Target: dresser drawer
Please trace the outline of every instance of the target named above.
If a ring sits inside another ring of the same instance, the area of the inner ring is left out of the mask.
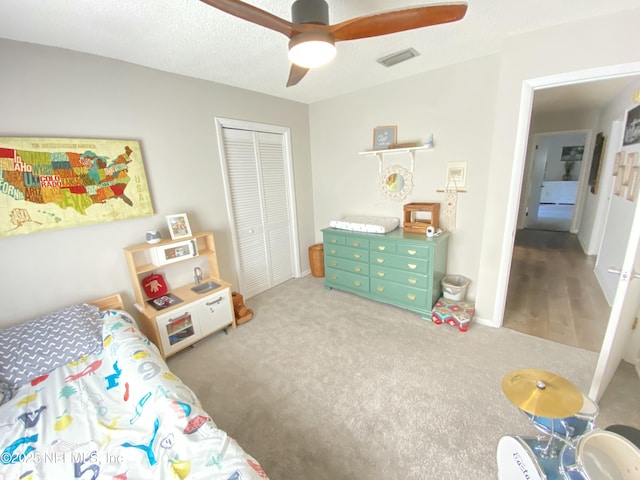
[[[371,262],[372,266],[384,266],[399,269],[404,271],[418,273],[427,275],[428,271],[428,267],[429,263],[427,259],[423,258],[414,258],[371,251]]]
[[[370,240],[370,250],[375,252],[396,253],[396,242],[391,240],[380,239]]]
[[[364,275],[369,275],[369,264],[354,260],[351,260],[335,256],[330,256],[326,262],[325,267],[328,267]]]
[[[365,238],[350,236],[345,236],[345,245],[349,247],[367,250],[369,249],[369,239]]]
[[[382,297],[409,307],[422,308],[429,308],[432,306],[427,304],[427,293],[424,289],[420,289],[404,286],[374,278],[371,278],[371,294]]]
[[[332,268],[325,267],[325,278],[326,282],[335,284],[351,290],[360,291],[365,293],[369,291],[369,277],[343,271]]]
[[[345,243],[345,236],[342,234],[336,234],[328,232],[324,232],[323,239],[325,244],[330,245],[344,245]]]
[[[427,245],[415,245],[399,243],[397,246],[396,254],[401,255],[406,255],[412,257],[429,258],[432,253],[432,248]]]
[[[411,271],[401,270],[375,265],[371,269],[371,276],[381,280],[389,281],[417,288],[426,289],[429,285],[429,278],[427,275]]]
[[[338,245],[329,245],[324,251],[328,257],[339,257],[344,259],[348,259],[355,260],[362,262],[369,262],[369,254],[368,250],[363,250],[355,248]],[[327,263],[329,260],[327,257]]]

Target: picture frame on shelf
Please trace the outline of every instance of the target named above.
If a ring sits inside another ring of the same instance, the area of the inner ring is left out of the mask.
[[[374,128],[373,133],[373,150],[379,150],[388,149],[397,142],[397,126],[379,126]]]
[[[640,105],[632,108],[627,111],[623,136],[623,146],[635,145],[640,143]]]
[[[186,213],[180,213],[166,216],[167,223],[169,230],[172,241],[173,240],[192,237],[192,233]]]
[[[627,191],[627,196],[626,198],[632,202],[635,202],[638,196],[638,192],[640,188],[640,167],[635,165],[632,169],[630,176],[629,185]]]

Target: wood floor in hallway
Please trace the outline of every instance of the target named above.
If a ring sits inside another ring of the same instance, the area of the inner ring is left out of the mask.
[[[517,232],[515,243],[503,326],[563,344],[599,352],[607,325],[610,309],[594,274],[595,257],[585,255],[574,233],[524,229]]]

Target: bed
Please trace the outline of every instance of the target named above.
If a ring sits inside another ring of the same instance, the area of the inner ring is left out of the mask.
[[[218,427],[203,409],[195,394],[171,372],[156,348],[138,329],[133,318],[123,309],[120,297],[116,295],[85,304],[74,305],[0,332],[0,467],[0,479],[129,479],[199,479],[250,480],[268,478],[259,463]]]
[[[371,233],[378,233],[383,234],[394,230],[400,225],[400,219],[395,217],[363,216],[346,216],[339,219],[330,221],[330,226],[338,229],[352,231]]]

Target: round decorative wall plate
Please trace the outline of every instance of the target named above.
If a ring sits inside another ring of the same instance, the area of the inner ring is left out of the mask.
[[[413,175],[409,170],[399,165],[393,165],[386,168],[381,174],[379,186],[384,197],[390,200],[399,201],[403,200],[412,192],[413,186]]]

